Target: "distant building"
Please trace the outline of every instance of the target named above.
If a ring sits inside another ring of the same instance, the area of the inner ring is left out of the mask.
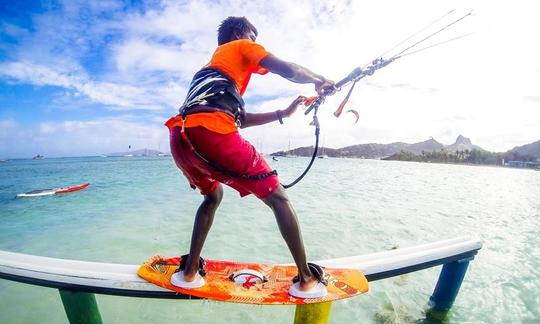
[[[503,164],[510,167],[523,168],[527,168],[540,169],[540,162],[534,162],[516,161],[509,161]]]

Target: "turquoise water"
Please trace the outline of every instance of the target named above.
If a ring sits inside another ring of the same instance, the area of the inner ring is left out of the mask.
[[[540,172],[516,169],[330,158],[317,160],[312,170],[304,180],[288,191],[299,216],[308,253],[311,259],[323,259],[377,252],[397,246],[404,247],[465,235],[481,238],[485,245],[470,266],[447,323],[540,323]],[[138,264],[154,254],[176,255],[185,253],[188,249],[194,213],[201,199],[198,193],[190,189],[170,158],[95,158],[16,160],[0,163],[0,250],[53,257],[115,263]],[[270,210],[254,197],[240,198],[233,190],[227,189],[202,255],[208,258],[277,263],[292,262]],[[292,323],[294,307],[276,306],[267,307],[200,301],[163,300],[96,295],[103,319],[107,323],[130,323],[178,321],[189,323]],[[440,271],[439,267],[372,283],[368,294],[334,303],[329,323],[410,323],[423,318],[423,310],[431,294]],[[57,290],[0,280],[0,323],[67,323]],[[15,198],[17,193],[38,189],[78,184],[87,181],[92,184],[86,190],[72,194],[32,198]],[[271,162],[277,168],[284,182],[290,181],[303,170],[308,161],[304,158],[282,158]]]

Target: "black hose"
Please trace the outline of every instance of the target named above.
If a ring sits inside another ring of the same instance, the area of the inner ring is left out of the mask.
[[[318,152],[319,140],[320,129],[317,124],[316,126],[315,135],[316,138],[314,151],[312,155],[311,160],[309,163],[307,167],[301,175],[295,180],[289,184],[280,184],[286,189],[287,189],[293,186],[299,182],[308,172],[313,164]]]

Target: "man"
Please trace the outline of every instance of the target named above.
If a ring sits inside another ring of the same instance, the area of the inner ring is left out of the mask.
[[[282,118],[291,116],[306,97],[297,97],[286,110],[266,113],[250,113],[245,111],[242,97],[253,73],[265,74],[269,71],[295,83],[313,83],[318,94],[334,90],[333,82],[299,65],[281,60],[256,43],[257,29],[244,17],[229,17],[220,24],[218,31],[218,46],[209,63],[195,75],[179,115],[172,118],[166,123],[170,130],[171,151],[177,165],[187,178],[192,188],[198,188],[205,197],[196,214],[189,255],[182,258],[182,264],[171,282],[183,288],[195,288],[205,284],[199,273],[204,274],[203,261],[200,256],[203,245],[212,223],[215,212],[223,197],[222,182],[235,189],[243,196],[252,193],[270,207],[274,213],[281,233],[286,242],[300,273],[289,292],[296,297],[318,297],[326,294],[320,267],[312,264],[308,265],[297,217],[284,189],[280,184],[277,175],[250,143],[240,136],[237,129],[264,124],[275,121],[283,123]]]

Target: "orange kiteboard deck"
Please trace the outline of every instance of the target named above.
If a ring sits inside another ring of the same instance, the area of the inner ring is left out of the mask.
[[[170,285],[170,278],[178,268],[181,257],[160,257],[160,262],[155,262],[156,256],[142,264],[138,271],[138,275],[144,279],[159,286],[184,294],[220,301],[253,304],[274,304],[278,305],[287,304],[303,304],[318,303],[342,299],[358,295],[368,291],[368,281],[360,271],[352,269],[342,269],[324,268],[325,274],[328,280],[328,295],[324,297],[306,299],[296,298],[288,294],[288,290],[292,283],[292,279],[297,273],[296,266],[290,266],[206,260],[206,267],[205,285],[195,289],[186,289]],[[228,277],[237,271],[246,269],[258,271],[264,275],[268,281],[264,282],[254,277],[252,279],[248,278],[241,284],[236,283]]]

